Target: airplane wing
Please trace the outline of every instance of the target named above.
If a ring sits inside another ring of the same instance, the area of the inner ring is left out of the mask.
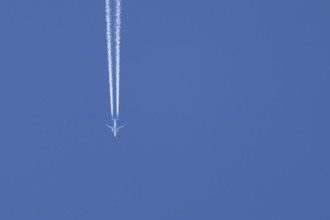
[[[120,129],[124,127],[126,125],[123,125],[119,127],[116,129]]]
[[[111,126],[106,124],[106,126],[112,129],[114,128]]]

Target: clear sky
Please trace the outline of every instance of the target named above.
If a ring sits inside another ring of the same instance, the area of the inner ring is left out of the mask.
[[[330,147],[330,103],[330,42],[330,0],[281,0],[275,1],[247,0],[122,0],[122,34],[121,111],[119,124],[126,124],[115,139],[105,124],[110,122],[109,95],[107,65],[104,0],[0,0],[0,220],[262,220],[330,220]]]

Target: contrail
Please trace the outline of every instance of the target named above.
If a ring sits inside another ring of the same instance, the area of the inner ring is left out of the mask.
[[[106,0],[106,18],[107,32],[106,30],[107,38],[107,44],[108,62],[109,80],[110,98],[110,106],[112,119],[114,115],[113,114],[114,109],[113,102],[113,75],[112,70],[113,72],[112,56],[112,52],[111,39],[112,41],[111,34],[111,15],[110,4],[110,0]]]
[[[116,0],[116,11],[115,16],[116,20],[115,31],[115,39],[116,57],[116,117],[118,120],[119,114],[119,106],[120,88],[120,39],[121,21],[121,0]]]
[[[106,27],[107,41],[108,64],[109,78],[110,100],[110,104],[111,114],[113,122],[113,126],[105,125],[113,130],[112,131],[115,137],[119,131],[123,126],[117,126],[117,122],[119,117],[119,109],[120,87],[120,42],[121,20],[121,0],[106,0],[106,21],[107,29]],[[114,97],[113,76],[113,72],[115,71],[116,88],[115,89],[116,95],[115,93],[116,99],[116,112],[114,112]],[[111,3],[115,4],[115,11],[114,15],[111,14]],[[112,28],[111,21],[113,17],[116,24]],[[112,49],[116,52],[113,60],[112,53]],[[112,34],[116,35],[114,36],[114,42],[112,40]],[[114,69],[113,62],[116,64]],[[113,48],[113,42],[114,44],[114,48]]]

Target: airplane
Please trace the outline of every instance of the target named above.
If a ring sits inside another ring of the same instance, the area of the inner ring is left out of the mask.
[[[113,127],[109,125],[105,125],[111,129],[114,135],[114,137],[116,137],[118,132],[120,131],[118,130],[122,128],[126,125],[123,125],[119,127],[117,127],[117,120],[119,119],[113,119],[114,123]]]

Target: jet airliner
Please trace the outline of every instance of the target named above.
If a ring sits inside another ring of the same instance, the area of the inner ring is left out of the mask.
[[[120,131],[118,130],[122,128],[126,125],[124,125],[117,127],[117,120],[119,119],[113,119],[114,123],[113,127],[109,125],[105,125],[111,129],[114,135],[114,137],[116,137],[118,132]]]

